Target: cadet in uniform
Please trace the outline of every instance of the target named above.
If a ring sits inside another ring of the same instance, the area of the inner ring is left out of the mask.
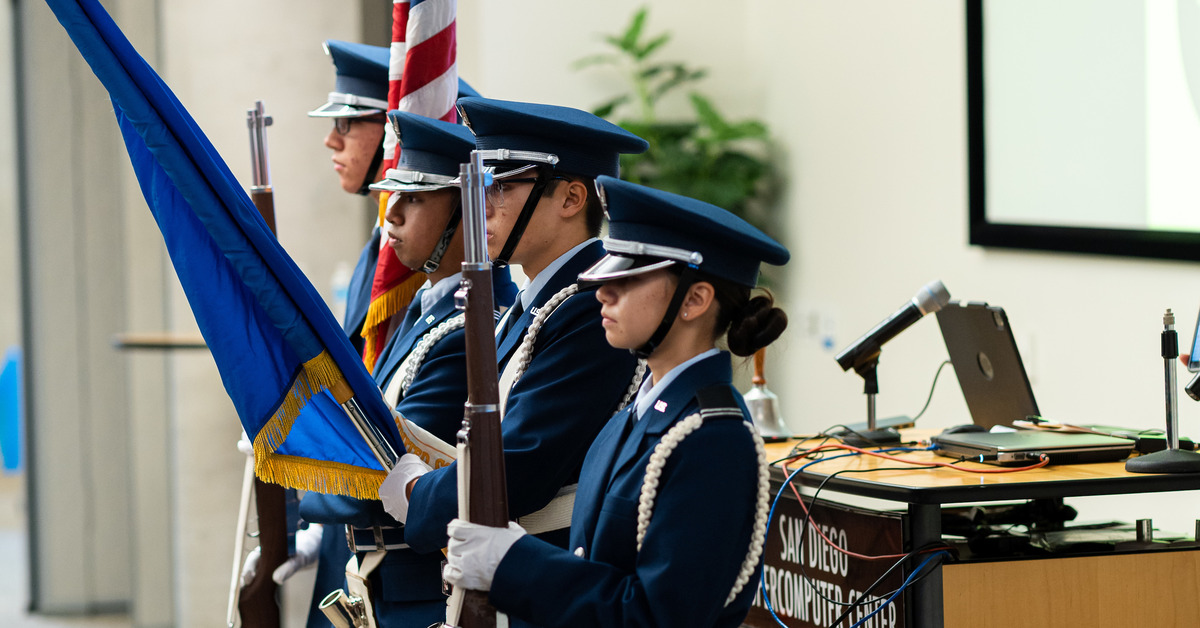
[[[390,404],[403,416],[442,441],[453,444],[463,419],[463,406],[467,398],[465,345],[462,315],[456,308],[454,294],[460,283],[463,258],[461,194],[453,181],[475,147],[473,134],[463,126],[397,111],[388,113],[402,147],[397,168],[388,171],[385,179],[371,187],[391,192],[386,213],[388,244],[403,264],[427,272],[429,280],[416,297],[378,360],[374,375]],[[379,502],[310,493],[300,506],[303,519],[324,524],[327,530],[340,530],[343,547],[349,538],[358,557],[359,574],[369,566],[373,608],[380,627],[411,626],[422,628],[444,619],[446,598],[442,589],[440,552],[419,554],[407,546],[402,525],[384,512]],[[510,305],[517,290],[506,269],[495,269],[494,293],[499,307]]]
[[[610,218],[609,255],[580,276],[580,281],[602,282],[596,293],[609,343],[647,356],[652,376],[642,383],[635,402],[610,420],[587,454],[574,507],[569,552],[525,534],[521,527],[491,528],[456,520],[451,523],[447,579],[456,586],[490,591],[490,600],[500,610],[543,626],[585,626],[738,627],[755,596],[768,508],[767,468],[764,450],[740,395],[731,385],[731,356],[714,345],[724,336],[732,353],[747,356],[779,337],[787,320],[768,295],[750,298],[761,262],[782,265],[790,256],[785,248],[726,211],[706,203],[601,176],[599,182]]]
[[[582,458],[593,438],[631,392],[637,361],[630,353],[610,347],[605,340],[596,299],[574,283],[579,273],[605,255],[598,236],[603,214],[593,186],[596,175],[617,175],[619,154],[644,152],[647,142],[591,114],[572,108],[465,97],[459,101],[460,115],[474,132],[486,166],[496,168],[496,179],[486,192],[488,250],[497,263],[520,263],[529,280],[499,324],[497,335],[504,452],[510,516],[565,545],[570,508]],[[457,514],[456,464],[433,471],[406,456],[382,484],[379,493],[387,511],[406,524],[406,540],[416,549],[429,552],[446,546],[446,526]]]

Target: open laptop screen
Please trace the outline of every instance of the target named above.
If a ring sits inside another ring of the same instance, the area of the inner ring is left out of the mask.
[[[1013,421],[1039,414],[1032,390],[1005,313],[1002,308],[978,302],[963,303],[953,301],[936,313],[944,341],[974,423],[986,429],[999,425],[1012,425]]]

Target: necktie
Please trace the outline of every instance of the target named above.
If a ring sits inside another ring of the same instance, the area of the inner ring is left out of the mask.
[[[522,294],[518,293],[513,305],[507,313],[503,327],[497,337],[504,338],[515,325],[517,320],[523,315],[523,309]]]
[[[423,287],[414,296],[409,305],[404,318],[399,329],[396,333],[402,336],[414,327],[422,315],[421,298],[425,290]]]

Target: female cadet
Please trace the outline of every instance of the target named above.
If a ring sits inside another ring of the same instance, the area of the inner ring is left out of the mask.
[[[453,585],[489,592],[497,609],[545,626],[738,626],[752,603],[765,531],[768,488],[765,455],[740,395],[731,385],[731,357],[714,346],[724,336],[731,352],[745,357],[778,338],[787,320],[768,295],[750,298],[761,262],[782,265],[790,257],[786,249],[732,214],[706,203],[601,176],[596,180],[611,221],[606,257],[579,276],[581,281],[603,282],[597,291],[607,342],[645,358],[651,371],[633,404],[613,417],[591,446],[584,463],[572,519],[570,551],[544,543],[512,523],[504,530],[456,520],[450,524],[449,561],[444,575]]]

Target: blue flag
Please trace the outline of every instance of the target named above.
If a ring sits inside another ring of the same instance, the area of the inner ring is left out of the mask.
[[[46,0],[109,94],[123,138],[144,196],[163,235],[167,250],[229,395],[255,448],[256,473],[263,480],[288,487],[374,499],[386,473],[340,404],[354,396],[371,423],[399,455],[405,451],[392,413],[346,336],[313,287],[279,245],[239,182],[174,94],[134,48],[97,0]]]

